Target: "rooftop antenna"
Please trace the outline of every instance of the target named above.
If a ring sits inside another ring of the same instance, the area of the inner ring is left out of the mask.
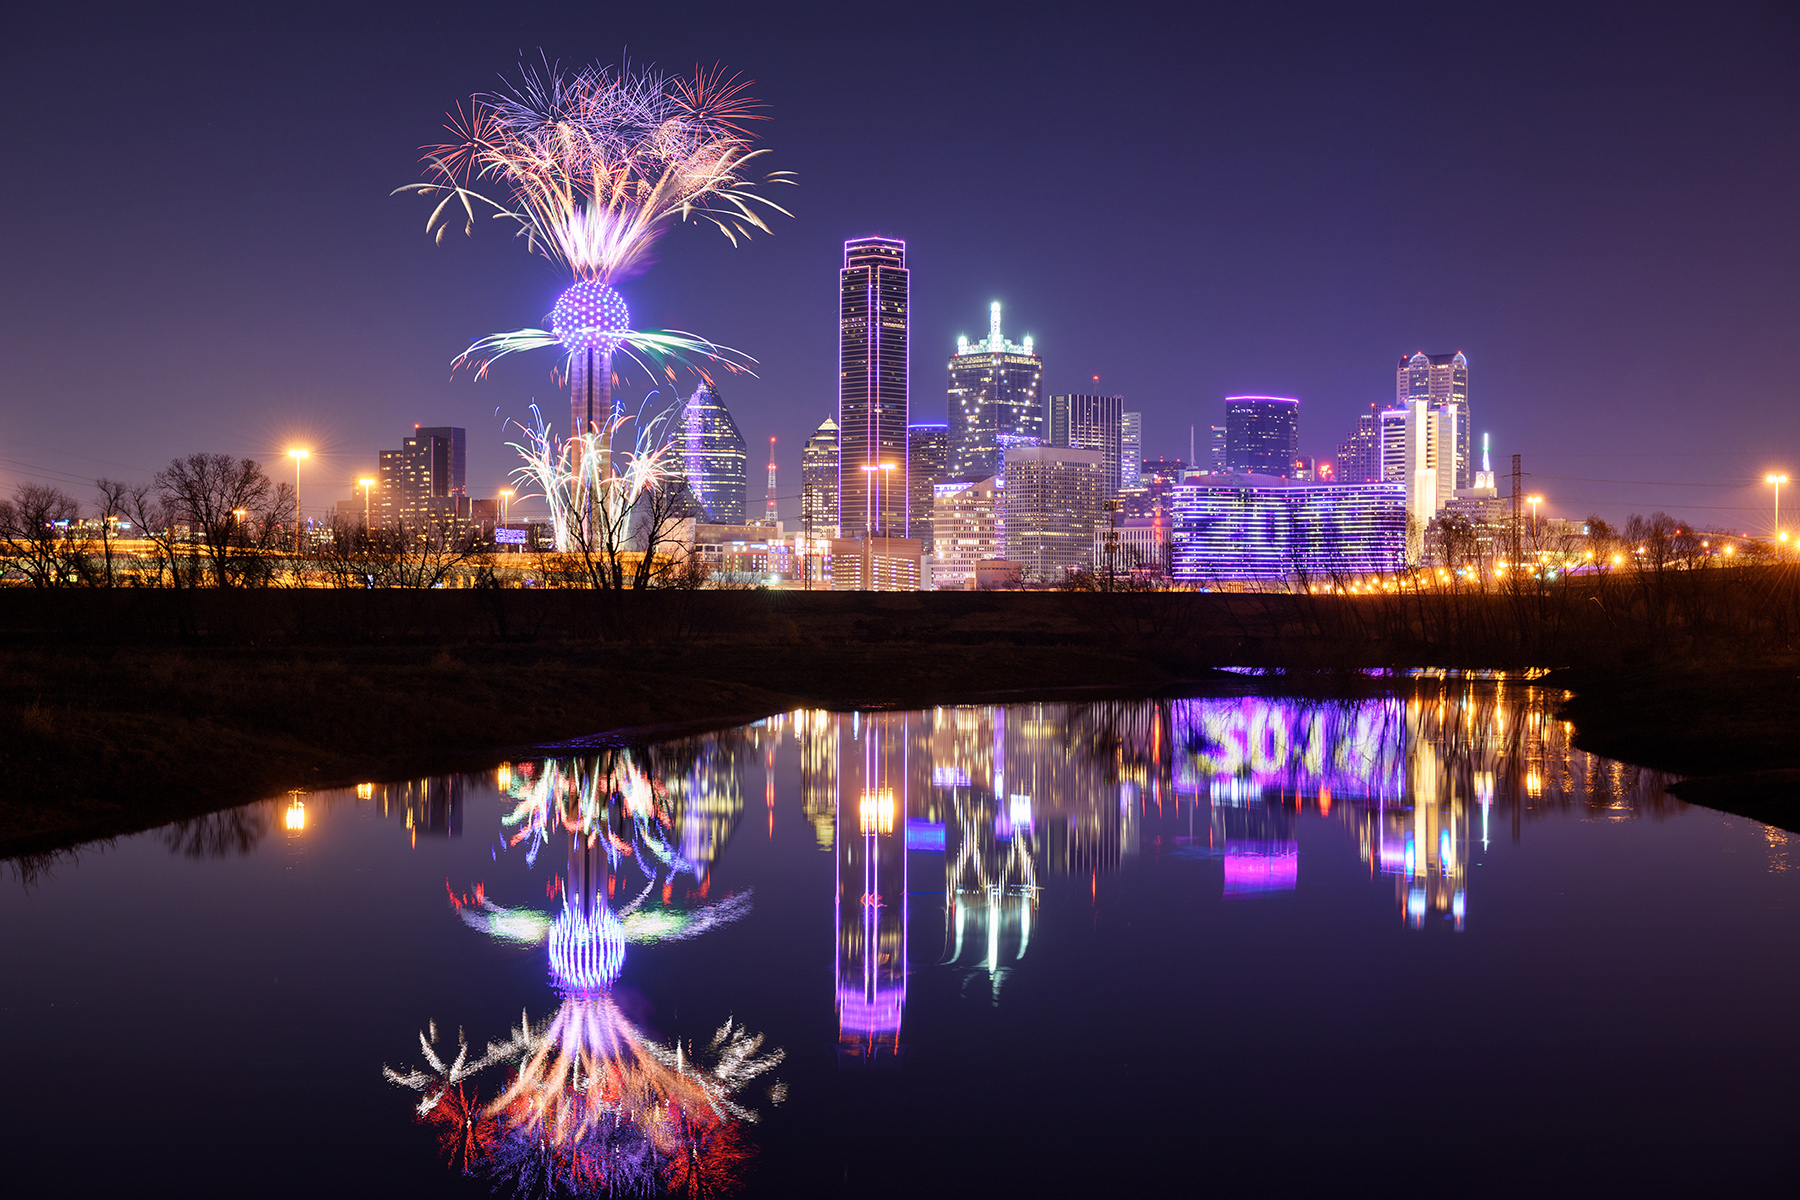
[[[771,527],[777,523],[776,465],[775,454],[776,437],[772,436],[769,438],[770,454],[767,470],[767,495],[765,520]]]

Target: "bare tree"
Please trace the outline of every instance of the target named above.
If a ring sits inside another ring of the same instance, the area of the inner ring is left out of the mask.
[[[487,546],[478,529],[446,512],[423,520],[403,520],[375,529],[339,518],[334,524],[331,535],[317,550],[313,559],[338,586],[381,588],[435,588],[446,582],[452,574]]]
[[[11,501],[0,501],[0,569],[17,570],[36,588],[66,586],[83,575],[90,546],[88,537],[76,527],[79,509],[76,499],[52,486],[29,482],[18,485]]]
[[[99,511],[104,583],[109,587],[116,586],[117,581],[115,548],[121,523],[127,520],[127,502],[133,490],[131,486],[122,482],[102,477],[95,485],[100,497]]]
[[[186,527],[187,536],[207,556],[214,585],[222,588],[267,583],[271,575],[270,553],[282,545],[295,512],[295,494],[290,484],[274,484],[254,459],[199,453],[176,459],[155,477],[154,487],[167,523]]]

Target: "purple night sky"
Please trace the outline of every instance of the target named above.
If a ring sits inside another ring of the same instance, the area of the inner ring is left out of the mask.
[[[212,449],[258,456],[284,474],[286,445],[313,446],[302,493],[307,515],[321,515],[415,423],[467,427],[470,492],[491,496],[513,465],[501,424],[535,399],[564,414],[550,351],[504,361],[485,382],[450,377],[449,362],[473,337],[541,322],[562,284],[496,221],[434,246],[423,230],[429,202],[388,192],[419,177],[417,146],[437,138],[444,111],[541,52],[568,65],[621,56],[678,70],[718,62],[746,74],[768,106],[766,167],[797,171],[801,186],[771,193],[797,216],[737,250],[704,225],[672,228],[651,271],[625,288],[639,326],[688,329],[756,356],[761,379],[726,379],[722,393],[751,447],[751,508],[763,497],[760,444],[779,436],[784,517],[797,514],[799,443],[835,406],[835,278],[845,237],[882,232],[907,239],[912,276],[912,420],[943,420],[946,358],[960,332],[981,337],[990,300],[1004,302],[1008,335],[1033,334],[1051,391],[1079,388],[1093,375],[1144,415],[1145,454],[1186,455],[1189,426],[1219,422],[1227,393],[1300,396],[1302,451],[1329,456],[1358,411],[1393,398],[1395,361],[1412,350],[1468,353],[1474,433],[1490,432],[1498,471],[1519,451],[1551,515],[1667,510],[1699,524],[1765,530],[1768,469],[1800,470],[1800,15],[1792,5],[1563,5],[1474,13],[1455,6],[1225,5],[1135,14],[1122,5],[1063,20],[1051,6],[462,5],[92,6],[78,2],[23,9],[10,20],[1,85],[13,124],[4,192],[4,381],[0,385],[0,486],[38,478],[80,494],[97,474],[142,481],[176,454]]]

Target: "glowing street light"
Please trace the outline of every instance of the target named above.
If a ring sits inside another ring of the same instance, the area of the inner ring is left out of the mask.
[[[501,504],[501,524],[506,524],[508,520],[509,503],[514,493],[514,489],[502,488],[497,491]]]
[[[1784,473],[1771,473],[1766,475],[1765,482],[1774,486],[1774,528],[1778,538],[1781,539],[1781,533],[1779,515],[1779,492],[1780,486],[1788,482],[1788,476]]]
[[[1539,533],[1538,518],[1538,506],[1542,503],[1544,498],[1540,495],[1532,495],[1525,498],[1532,507],[1532,519],[1533,535],[1535,536]]]
[[[310,451],[304,448],[292,448],[286,453],[295,460],[296,483],[295,493],[296,509],[296,553],[300,550],[302,533],[300,499],[300,465],[303,460],[309,457]]]
[[[365,515],[364,528],[368,528],[370,524],[370,502],[371,490],[377,480],[370,477],[362,477],[357,480],[358,485],[365,491]]]
[[[896,469],[897,464],[892,461],[878,464],[865,464],[860,466],[860,470],[871,473],[881,472],[871,480],[873,487],[874,511],[870,516],[868,524],[868,535],[872,536],[877,521],[884,511],[883,500],[886,474]]]

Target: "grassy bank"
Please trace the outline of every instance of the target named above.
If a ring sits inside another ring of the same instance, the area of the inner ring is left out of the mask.
[[[615,596],[585,592],[40,592],[0,590],[0,765],[8,782],[0,807],[0,855],[56,848],[295,789],[490,765],[511,750],[628,727],[734,721],[796,706],[884,706],[1039,696],[1093,687],[1143,693],[1199,684],[1227,664],[1327,670],[1417,664],[1478,667],[1559,666],[1583,749],[1700,778],[1679,786],[1683,798],[1796,825],[1800,718],[1794,657],[1645,645],[1620,636],[1561,647],[1546,661],[1467,600],[1199,595],[927,594],[673,592]]]

